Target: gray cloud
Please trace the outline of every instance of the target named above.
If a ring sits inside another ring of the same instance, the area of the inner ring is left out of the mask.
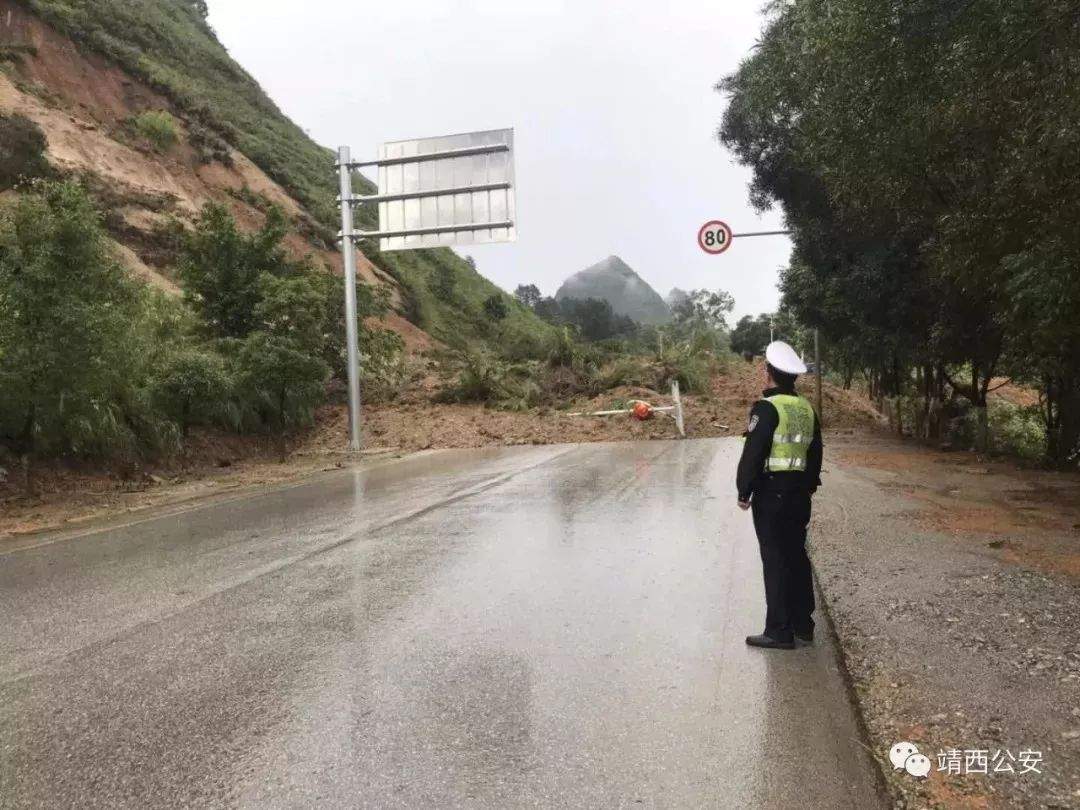
[[[671,287],[726,289],[736,297],[736,315],[774,309],[777,272],[787,261],[791,245],[783,236],[742,240],[720,257],[706,256],[695,244],[697,229],[708,218],[726,219],[737,231],[770,229],[781,224],[778,211],[759,218],[747,203],[747,175],[713,138],[725,102],[711,87],[749,52],[761,28],[758,0],[646,2],[642,0],[564,2],[391,0],[379,3],[350,0],[211,0],[211,21],[225,45],[293,119],[328,147],[347,142],[357,156],[373,156],[381,141],[506,126],[516,129],[519,239],[515,244],[469,247],[483,273],[507,290],[531,281],[550,295],[569,274],[617,253],[664,296]]]

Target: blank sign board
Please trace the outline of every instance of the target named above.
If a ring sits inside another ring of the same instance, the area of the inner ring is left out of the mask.
[[[420,230],[419,234],[380,238],[380,247],[382,251],[508,241],[516,239],[513,148],[513,129],[502,129],[454,135],[392,142],[383,145],[379,157],[378,182],[379,196],[392,198],[378,203],[380,233]]]

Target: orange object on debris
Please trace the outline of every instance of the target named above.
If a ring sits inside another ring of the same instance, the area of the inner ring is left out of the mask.
[[[647,402],[639,401],[634,404],[631,413],[632,417],[640,421],[646,421],[652,418],[654,414],[652,407]]]

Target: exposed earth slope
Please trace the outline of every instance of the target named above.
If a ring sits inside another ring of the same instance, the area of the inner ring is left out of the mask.
[[[187,0],[0,0],[0,115],[21,114],[40,126],[48,141],[47,159],[62,174],[81,178],[92,191],[128,267],[166,290],[177,291],[170,272],[177,245],[169,226],[187,223],[209,201],[228,203],[242,228],[260,227],[268,205],[279,206],[293,222],[287,245],[296,257],[307,255],[339,273],[333,156],[284,115],[218,41],[197,7]],[[390,327],[403,334],[410,349],[430,345],[430,338],[484,341],[474,317],[487,297],[504,294],[448,248],[382,255],[374,245],[365,245],[359,273],[364,282],[389,287],[397,312],[387,318]],[[175,142],[163,147],[141,135],[137,121],[146,114],[167,115],[176,131]],[[508,297],[509,318],[526,331],[541,332],[547,327]],[[432,281],[440,273],[454,277],[455,296],[446,301],[431,293]]]

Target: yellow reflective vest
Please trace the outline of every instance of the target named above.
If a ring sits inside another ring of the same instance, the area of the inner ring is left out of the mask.
[[[816,416],[813,408],[807,400],[797,395],[778,394],[766,398],[777,410],[779,417],[778,424],[773,436],[771,451],[766,464],[766,469],[771,473],[799,471],[806,471],[808,451],[814,437]]]

